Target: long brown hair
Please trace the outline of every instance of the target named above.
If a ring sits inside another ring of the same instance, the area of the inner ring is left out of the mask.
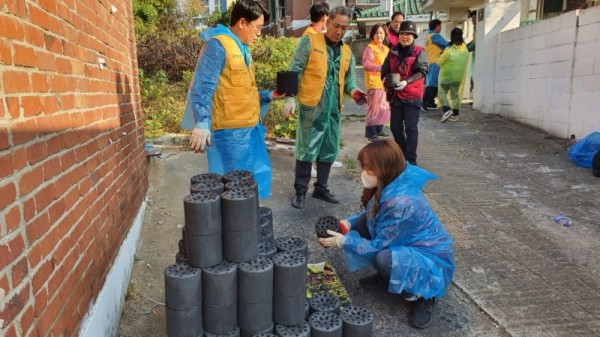
[[[358,155],[358,159],[363,169],[371,171],[378,177],[378,182],[376,187],[372,189],[364,188],[361,198],[362,205],[366,208],[370,199],[373,198],[373,206],[370,212],[371,217],[378,212],[378,205],[382,190],[404,171],[406,166],[404,156],[400,148],[395,141],[389,139],[387,140],[380,140],[374,141],[362,148]]]

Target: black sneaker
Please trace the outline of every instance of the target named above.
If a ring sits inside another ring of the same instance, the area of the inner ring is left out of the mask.
[[[313,198],[321,199],[322,200],[330,203],[337,204],[339,203],[339,200],[335,198],[335,197],[327,188],[323,187],[315,187],[315,188],[312,195]]]
[[[296,193],[296,194],[291,204],[294,208],[301,209],[304,207],[305,195],[304,193]]]
[[[387,285],[384,279],[377,273],[375,273],[375,274],[363,277],[359,279],[359,283],[360,287],[367,289],[373,290],[386,289]]]
[[[432,323],[433,319],[433,311],[435,307],[435,298],[425,299],[421,297],[415,301],[413,310],[409,317],[409,324],[413,327],[423,329],[427,327]]]

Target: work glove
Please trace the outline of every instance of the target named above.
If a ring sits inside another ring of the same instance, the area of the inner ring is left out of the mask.
[[[277,91],[272,91],[271,94],[271,100],[280,100],[285,98],[286,96],[286,94],[282,94]]]
[[[332,236],[328,238],[319,238],[318,240],[322,247],[327,248],[331,248],[333,247],[338,248],[342,248],[343,244],[345,240],[345,236],[342,234],[334,231],[328,230],[327,229],[327,233]]]
[[[367,104],[367,97],[366,93],[359,89],[357,89],[352,93],[352,97],[357,104],[359,105],[363,105]]]
[[[339,227],[340,233],[342,233],[344,235],[349,231],[351,226],[348,220],[340,220],[339,223]]]
[[[194,152],[199,153],[197,152],[203,153],[207,145],[210,146],[210,138],[211,132],[207,129],[198,128],[194,128],[190,136],[189,144],[191,148]]]
[[[394,89],[396,91],[402,91],[407,85],[408,84],[407,81],[404,80],[399,83],[398,84]]]
[[[295,99],[292,97],[288,97],[287,99],[286,97],[286,102],[283,109],[283,116],[286,121],[288,120],[290,115],[294,115],[295,114],[296,104]]]

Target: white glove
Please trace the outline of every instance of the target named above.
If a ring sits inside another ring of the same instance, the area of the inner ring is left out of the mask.
[[[288,97],[290,98],[286,98],[286,102],[283,109],[283,116],[285,119],[287,121],[290,115],[294,115],[295,114],[296,104],[295,99],[292,97]]]
[[[408,84],[407,81],[404,80],[399,83],[398,84],[394,89],[396,91],[402,91],[407,85]]]
[[[318,240],[322,247],[329,248],[335,247],[338,248],[342,248],[343,244],[345,240],[345,236],[342,234],[334,231],[328,230],[327,229],[327,233],[332,236],[328,238],[319,238]]]
[[[206,145],[210,146],[210,137],[211,133],[209,129],[194,128],[190,136],[189,144],[191,148],[194,152],[198,152],[203,153],[205,149]]]

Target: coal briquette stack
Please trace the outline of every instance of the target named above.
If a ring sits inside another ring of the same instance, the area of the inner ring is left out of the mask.
[[[190,193],[209,192],[215,193],[219,195],[224,191],[224,185],[221,181],[213,180],[204,180],[199,182],[192,185],[191,185],[190,189]]]
[[[274,323],[282,325],[289,326],[300,324],[304,320],[305,314],[306,292],[306,274],[307,260],[305,256],[300,253],[294,252],[282,252],[273,256],[272,260],[274,265],[273,314]]]
[[[256,208],[255,208],[257,219],[257,229],[260,230],[260,216],[258,192],[258,186],[256,182],[252,178],[252,180],[248,179],[250,180],[231,181],[225,184],[225,190],[248,190],[254,192],[257,197],[255,199],[255,204]]]
[[[297,252],[303,255],[308,259],[308,247],[307,243],[304,239],[296,237],[281,237],[276,239],[275,240],[275,244],[279,252],[285,251],[292,252]]]
[[[277,249],[274,244],[273,242],[259,242],[258,245],[258,255],[266,257],[270,259],[277,253]]]
[[[266,257],[259,256],[251,262],[238,264],[238,320],[240,329],[244,336],[251,336],[257,333],[265,332],[273,327],[273,263]]]
[[[292,326],[276,325],[275,330],[277,334],[281,337],[311,337],[311,332],[309,324],[305,321],[300,322],[302,323]]]
[[[238,328],[236,328],[236,329],[225,334],[213,334],[206,332],[205,337],[241,337],[240,329]],[[201,337],[203,336],[199,336],[197,337]]]
[[[202,274],[203,309],[204,327],[207,333],[218,335],[228,334],[237,329],[237,278],[238,268],[236,264],[225,261],[215,266],[208,268],[204,268]]]
[[[222,181],[223,177],[219,174],[215,173],[202,173],[204,174],[199,174],[191,177],[191,184],[189,185],[193,185],[202,181]]]
[[[318,294],[313,297],[309,300],[310,314],[317,312],[330,312],[334,313],[339,314],[340,306],[340,300],[337,296],[330,294]]]
[[[269,222],[268,227],[269,225],[270,230],[273,231],[273,216],[272,209],[268,207],[264,207],[264,206],[259,208],[259,212],[261,219],[267,219]],[[262,228],[262,223],[261,226]]]
[[[339,223],[339,218],[332,216],[326,216],[319,218],[315,224],[315,228],[317,237],[322,238],[327,238],[331,236],[327,232],[327,230],[335,231],[336,232],[340,232]]]
[[[186,233],[184,237],[188,263],[195,267],[206,267],[213,266],[223,261],[222,239],[221,202],[220,196],[214,193],[208,192],[202,192],[189,195],[184,198],[184,209]]]
[[[186,264],[174,264],[167,267],[164,272],[165,290],[165,300],[167,333],[169,337],[183,336],[196,337],[204,333],[203,328],[202,311],[201,302],[202,304],[201,279],[202,274],[200,269],[194,268]]]
[[[256,195],[254,192],[246,190],[230,190],[221,193],[221,208],[223,232],[223,244],[224,258],[229,261],[238,263],[252,261],[257,257],[257,245],[258,241],[257,234],[257,212],[255,203]]]
[[[223,175],[222,180],[225,184],[231,181],[253,180],[254,178],[253,173],[249,171],[243,170],[233,170]]]

